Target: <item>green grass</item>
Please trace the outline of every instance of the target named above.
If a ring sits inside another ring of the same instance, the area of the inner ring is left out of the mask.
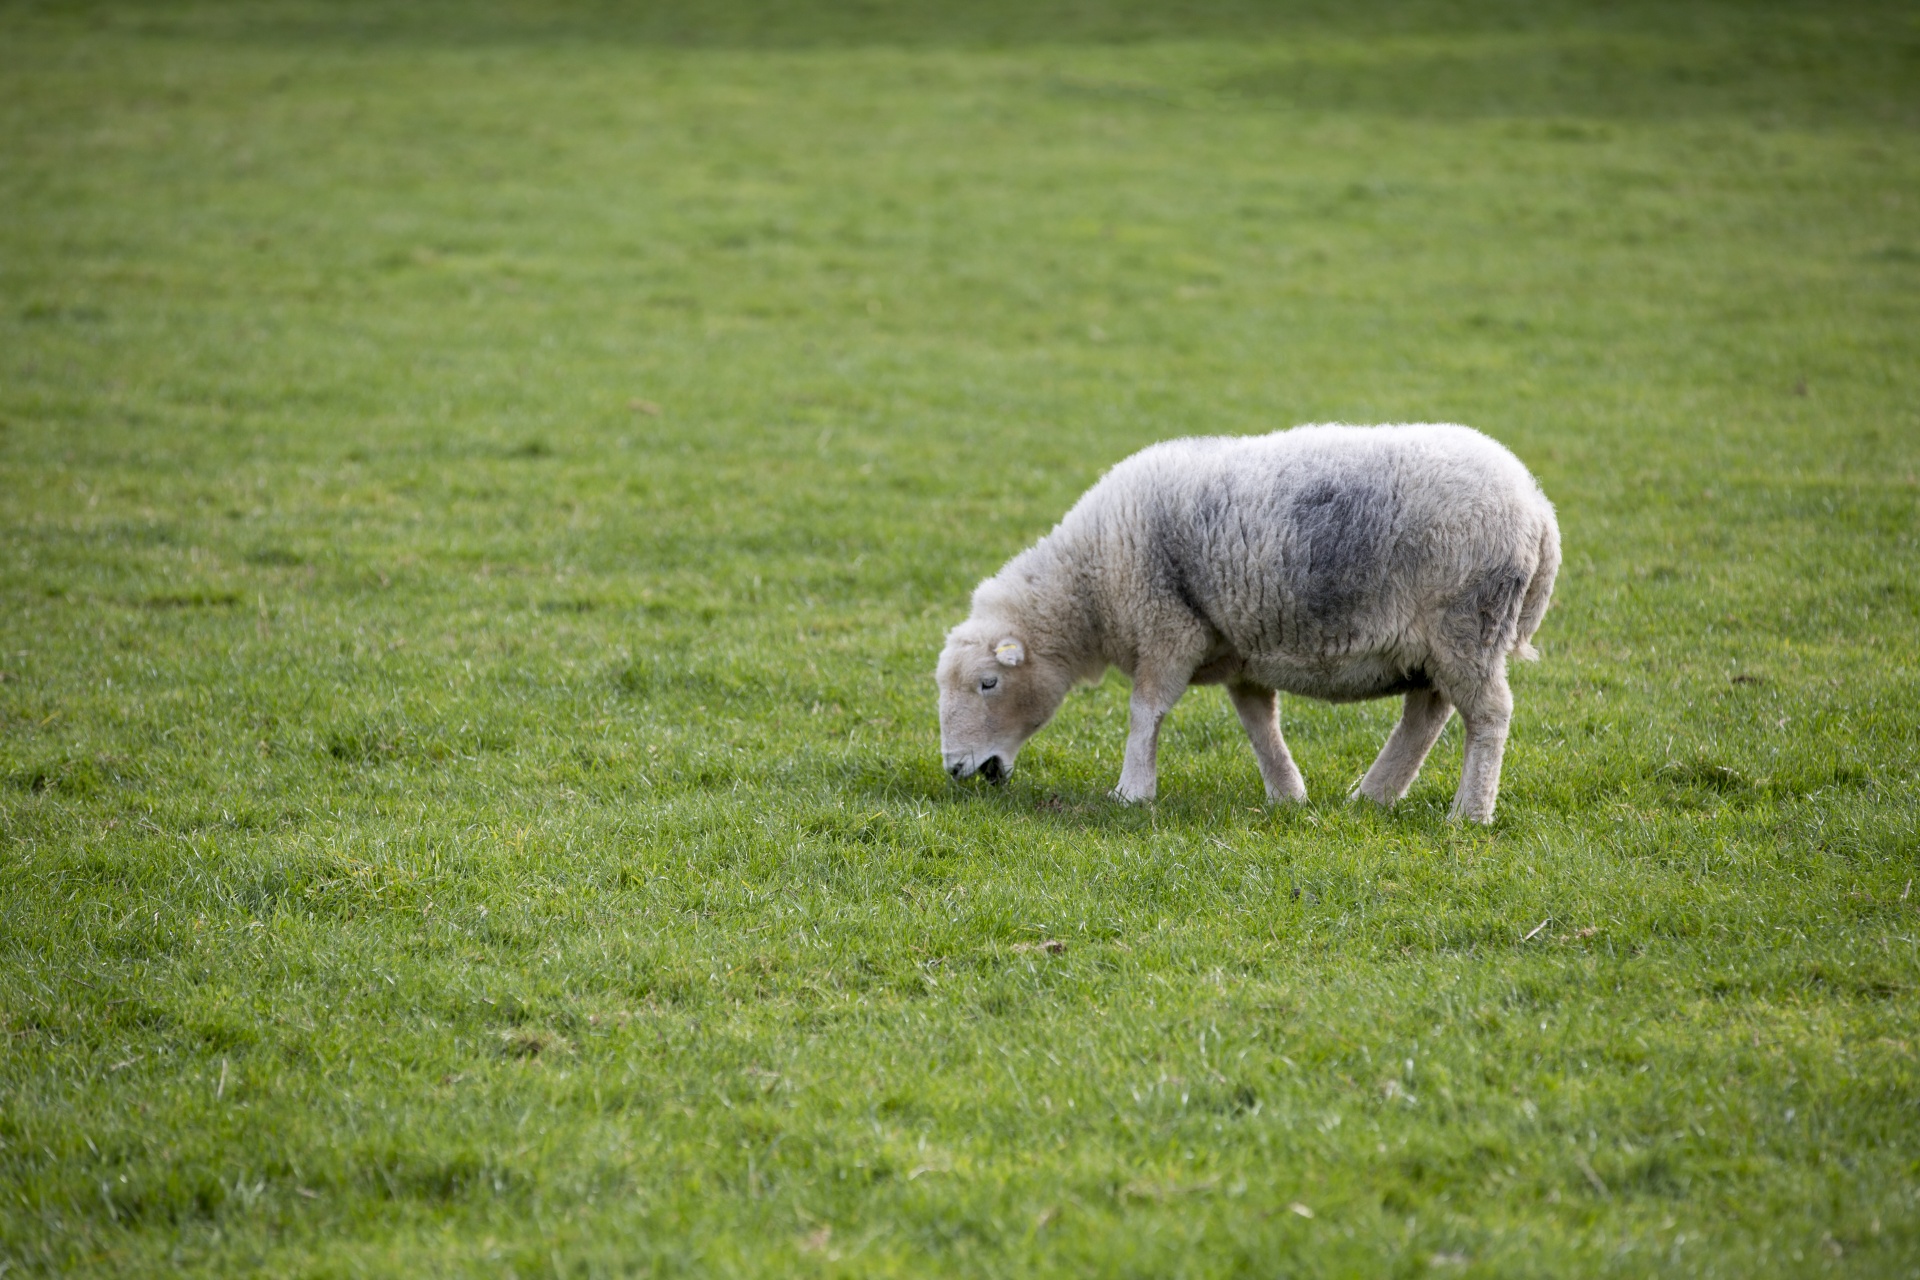
[[[0,1273],[1122,1275],[1913,1275],[1920,1266],[1920,229],[1920,22],[1901,4],[932,4],[379,7],[343,4],[6,4],[0,20]],[[1107,465],[1153,439],[1334,419],[1467,421],[1511,445],[1558,503],[1567,557],[1537,665],[1522,668],[1499,821],[1486,833],[1443,821],[1460,760],[1457,724],[1402,808],[1346,805],[1395,708],[1283,706],[1313,803],[1273,812],[1225,698],[1199,689],[1172,718],[1157,805],[1111,805],[1124,734],[1124,682],[1076,693],[1003,790],[952,787],[939,770],[931,664],[971,585],[1043,531]]]

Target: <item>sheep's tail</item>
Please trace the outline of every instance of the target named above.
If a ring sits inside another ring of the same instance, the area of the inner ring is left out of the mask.
[[[1537,565],[1525,589],[1515,632],[1513,655],[1525,661],[1537,660],[1538,652],[1529,641],[1546,615],[1561,557],[1557,523],[1550,507],[1546,507],[1539,534]]]

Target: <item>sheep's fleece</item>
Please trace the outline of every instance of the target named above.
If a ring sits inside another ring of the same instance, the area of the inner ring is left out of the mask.
[[[943,758],[950,775],[1004,780],[1023,744],[1052,717],[1075,682],[1098,680],[1110,664],[1131,677],[1130,728],[1116,799],[1139,801],[1154,797],[1160,723],[1190,684],[1223,683],[1251,740],[1270,800],[1305,800],[1305,786],[1279,731],[1276,690],[1339,702],[1404,694],[1403,714],[1356,793],[1386,805],[1404,796],[1454,707],[1465,724],[1465,756],[1452,815],[1483,823],[1492,819],[1512,704],[1505,668],[1509,654],[1532,659],[1531,638],[1547,610],[1560,555],[1554,511],[1525,467],[1501,444],[1456,425],[1315,425],[1254,437],[1189,438],[1157,444],[1119,463],[1079,500],[1054,530],[974,590],[971,617],[950,632],[937,669]]]

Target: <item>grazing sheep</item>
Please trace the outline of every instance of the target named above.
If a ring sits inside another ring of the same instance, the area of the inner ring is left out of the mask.
[[[1004,780],[1023,744],[1052,717],[1075,682],[1098,680],[1110,664],[1132,678],[1129,737],[1115,798],[1139,802],[1155,796],[1157,738],[1162,721],[1190,684],[1223,683],[1254,748],[1269,800],[1303,801],[1306,788],[1279,731],[1276,690],[1339,702],[1404,694],[1403,715],[1356,792],[1384,805],[1404,796],[1454,707],[1467,727],[1464,766],[1451,815],[1491,822],[1512,706],[1505,660],[1536,656],[1528,643],[1546,612],[1560,556],[1554,511],[1525,467],[1502,446],[1472,429],[1450,425],[1315,425],[1252,438],[1190,438],[1157,444],[1119,463],[1078,501],[1054,530],[974,590],[971,617],[950,632],[938,665],[942,754],[949,774]]]

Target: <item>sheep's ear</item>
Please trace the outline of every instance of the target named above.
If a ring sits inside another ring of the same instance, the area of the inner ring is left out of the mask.
[[[1020,665],[1024,661],[1025,653],[1023,645],[1016,639],[1009,637],[998,642],[993,649],[995,660],[1003,666],[1012,667]]]

